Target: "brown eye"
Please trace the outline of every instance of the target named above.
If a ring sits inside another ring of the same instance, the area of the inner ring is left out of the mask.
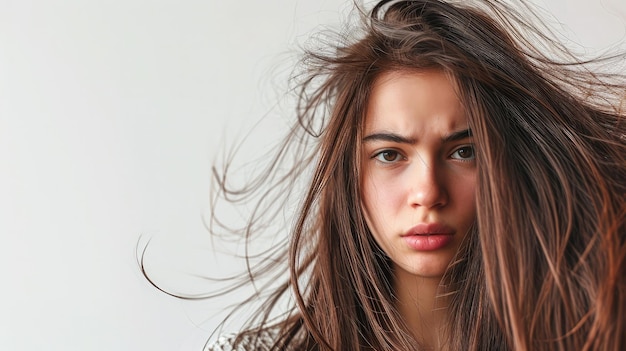
[[[450,157],[454,159],[458,159],[460,160],[467,161],[475,159],[475,155],[474,148],[473,146],[464,146],[459,148],[450,156]]]
[[[381,162],[386,163],[391,163],[396,162],[402,159],[402,157],[399,152],[392,150],[385,150],[378,153],[374,156],[374,158]]]

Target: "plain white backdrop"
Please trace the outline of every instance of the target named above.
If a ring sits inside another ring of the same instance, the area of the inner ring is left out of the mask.
[[[219,320],[215,317],[223,307],[242,298],[240,293],[203,303],[186,302],[163,294],[148,284],[139,271],[134,251],[141,235],[154,238],[154,249],[150,254],[153,270],[163,284],[178,291],[211,288],[206,283],[191,287],[196,281],[182,279],[177,287],[177,277],[190,272],[219,272],[237,263],[214,258],[211,247],[205,244],[202,217],[209,205],[211,163],[267,112],[286,87],[286,77],[297,56],[297,46],[323,25],[336,29],[352,3],[348,0],[218,1],[214,0],[0,0],[0,350],[200,350]],[[619,45],[626,50],[626,3],[622,0],[537,0],[553,17],[558,29],[575,44],[591,53]],[[249,143],[263,145],[281,133],[279,126],[276,131],[253,134]]]

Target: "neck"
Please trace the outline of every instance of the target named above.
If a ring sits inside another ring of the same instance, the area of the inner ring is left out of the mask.
[[[446,313],[447,302],[441,297],[437,298],[437,294],[441,278],[439,277],[419,277],[399,269],[395,276],[395,290],[397,297],[397,308],[414,337],[428,349],[436,350],[440,349],[441,344],[440,339],[442,333],[441,326]]]

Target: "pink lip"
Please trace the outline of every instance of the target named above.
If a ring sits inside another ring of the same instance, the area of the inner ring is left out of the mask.
[[[411,248],[417,251],[432,251],[440,249],[448,245],[453,239],[454,229],[445,225],[437,223],[422,223],[415,226],[408,231],[402,237],[406,244]]]
[[[449,235],[454,234],[454,229],[448,226],[438,223],[420,223],[412,228],[403,236],[424,235],[446,234]]]

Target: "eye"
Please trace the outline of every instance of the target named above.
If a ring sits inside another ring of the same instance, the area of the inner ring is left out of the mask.
[[[392,150],[383,150],[374,155],[373,158],[380,162],[385,163],[392,163],[397,162],[403,159],[403,157],[398,151]]]
[[[464,161],[468,161],[476,159],[475,158],[475,154],[474,147],[470,145],[466,145],[468,146],[463,146],[455,150],[450,156],[452,159],[456,159]]]

